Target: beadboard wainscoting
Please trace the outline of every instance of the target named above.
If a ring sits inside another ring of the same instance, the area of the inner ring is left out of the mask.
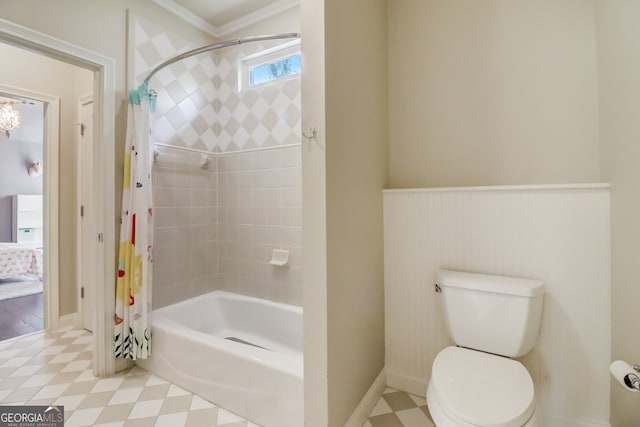
[[[521,360],[531,374],[535,385],[538,407],[546,426],[607,426],[609,417],[610,309],[610,247],[609,186],[605,184],[577,185],[491,187],[401,190],[384,190],[386,360],[387,383],[391,387],[424,396],[431,373],[431,365],[437,353],[451,343],[444,329],[433,285],[437,269],[441,268],[539,279],[545,282],[544,312],[540,334],[535,348]]]

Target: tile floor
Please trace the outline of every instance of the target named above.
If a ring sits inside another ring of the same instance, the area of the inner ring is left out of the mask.
[[[388,388],[386,388],[363,427],[434,427],[431,417],[427,408],[425,399],[408,393]]]
[[[213,427],[259,427],[254,424],[142,369],[134,367],[113,377],[101,379],[94,377],[91,368],[91,334],[82,330],[69,329],[53,332],[37,332],[0,343],[0,405],[64,405],[66,427],[93,426],[110,427],[176,426]],[[433,427],[424,399],[407,393],[388,388],[383,393],[363,427]]]
[[[206,427],[259,427],[254,424],[146,371],[136,367],[110,378],[99,379],[93,376],[91,369],[91,334],[81,330],[62,330],[54,332],[39,332],[0,343],[0,405],[63,405],[65,413],[65,427],[89,426],[118,427],[166,426],[171,427],[183,426]]]

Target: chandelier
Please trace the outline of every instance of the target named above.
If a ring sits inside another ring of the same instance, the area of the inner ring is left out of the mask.
[[[12,106],[13,102],[5,102],[3,106],[0,109],[0,129],[9,139],[10,135],[10,132],[19,127],[20,123],[19,116],[19,112],[13,109]]]

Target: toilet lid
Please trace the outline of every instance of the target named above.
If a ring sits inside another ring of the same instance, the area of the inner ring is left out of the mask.
[[[454,347],[448,347],[439,353],[433,363],[431,385],[439,402],[450,415],[460,419],[465,424],[492,427],[522,426],[532,415],[535,408],[533,383],[527,370],[522,364],[514,360],[473,350]]]

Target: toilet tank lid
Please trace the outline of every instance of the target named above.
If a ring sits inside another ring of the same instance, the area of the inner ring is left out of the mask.
[[[475,273],[458,271],[443,269],[439,269],[437,276],[437,282],[440,287],[450,287],[489,292],[528,297],[532,297],[542,295],[544,291],[544,283],[539,280]]]

